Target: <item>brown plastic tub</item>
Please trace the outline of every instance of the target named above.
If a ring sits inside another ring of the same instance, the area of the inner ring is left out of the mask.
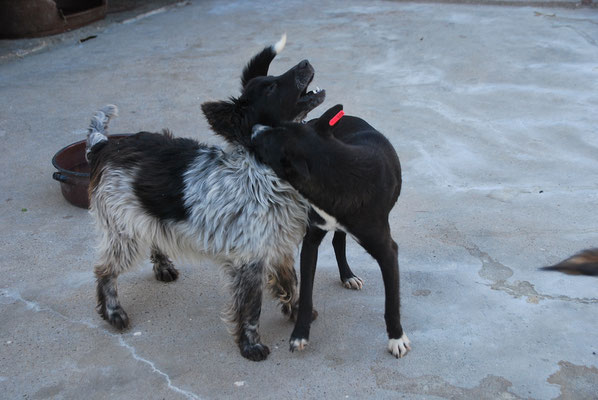
[[[78,207],[85,208],[89,207],[88,187],[90,180],[90,168],[85,158],[85,152],[86,140],[81,140],[65,147],[57,152],[52,159],[52,164],[58,171],[53,173],[53,178],[60,183],[61,191],[64,198],[70,203]],[[129,136],[132,134],[117,134],[115,135],[110,135],[108,139],[113,140]]]

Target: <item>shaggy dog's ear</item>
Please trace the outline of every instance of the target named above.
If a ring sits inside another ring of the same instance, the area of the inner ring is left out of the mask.
[[[202,110],[207,120],[213,131],[231,143],[238,143],[241,138],[242,117],[238,110],[238,105],[233,102],[225,101],[216,101],[212,102],[206,102],[201,105]]]
[[[245,67],[242,73],[241,81],[243,89],[251,79],[260,76],[267,76],[270,63],[274,59],[276,55],[282,51],[286,43],[286,34],[284,34],[276,44],[265,48],[251,59]]]

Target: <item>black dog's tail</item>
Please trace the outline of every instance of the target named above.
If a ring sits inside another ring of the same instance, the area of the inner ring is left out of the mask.
[[[250,60],[243,70],[241,81],[243,88],[252,79],[258,76],[266,76],[268,73],[269,66],[272,60],[284,49],[286,42],[286,32],[277,43],[265,48]]]
[[[571,257],[564,260],[557,264],[541,268],[544,270],[552,270],[574,275],[581,275],[598,276],[598,248],[594,248],[592,249],[588,249],[576,254]]]
[[[118,115],[118,108],[114,105],[108,105],[95,113],[92,118],[90,124],[88,131],[86,145],[86,158],[89,163],[89,154],[97,144],[104,142],[108,140],[106,133],[110,119]]]

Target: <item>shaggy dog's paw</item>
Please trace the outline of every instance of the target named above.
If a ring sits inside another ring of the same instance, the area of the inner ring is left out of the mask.
[[[343,281],[344,288],[345,287],[349,289],[361,290],[363,286],[364,282],[362,278],[355,276],[352,277],[347,279]]]
[[[253,361],[261,361],[266,359],[270,352],[270,350],[267,346],[260,343],[255,344],[247,345],[240,346],[241,355],[246,358]]]
[[[304,338],[294,338],[292,336],[289,342],[290,344],[290,351],[293,352],[296,350],[302,351],[307,345],[308,343],[308,340]]]
[[[404,356],[411,348],[409,339],[404,332],[400,339],[389,339],[388,346],[388,351],[393,354],[396,358],[400,358]]]
[[[170,265],[170,266],[162,268],[154,268],[154,273],[157,280],[164,282],[171,282],[177,280],[179,273],[177,269],[174,266]]]
[[[103,308],[99,310],[100,315],[118,330],[122,330],[128,327],[129,323],[129,319],[126,312],[120,305],[112,309]]]

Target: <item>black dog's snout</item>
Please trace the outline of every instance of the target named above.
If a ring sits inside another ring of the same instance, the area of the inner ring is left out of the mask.
[[[302,60],[298,65],[299,68],[301,69],[308,68],[310,65],[309,61],[306,59],[304,60]]]

